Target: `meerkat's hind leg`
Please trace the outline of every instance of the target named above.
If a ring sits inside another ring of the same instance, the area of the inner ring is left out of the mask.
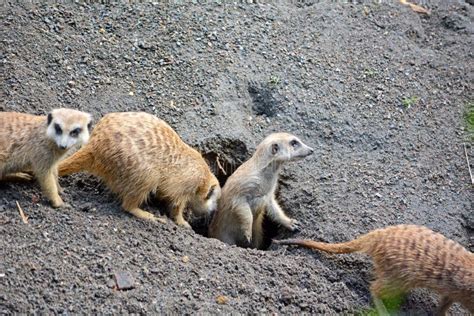
[[[438,316],[442,316],[446,315],[446,314],[453,302],[453,300],[446,296],[440,300],[438,308],[436,310],[434,315]]]
[[[401,283],[396,282],[396,280],[391,280],[385,277],[379,275],[372,283],[370,287],[370,291],[373,299],[376,310],[379,315],[390,315],[387,309],[387,307],[382,300],[383,297],[389,304],[388,306],[390,310],[396,309],[398,310],[406,292],[403,287],[397,286]],[[379,270],[376,262],[375,271]]]
[[[383,302],[380,297],[373,296],[373,300],[378,314],[380,316],[388,316],[390,315],[385,306]]]
[[[1,181],[12,182],[29,182],[33,180],[34,178],[34,176],[32,174],[24,172],[16,172],[18,173],[9,174],[0,179]]]

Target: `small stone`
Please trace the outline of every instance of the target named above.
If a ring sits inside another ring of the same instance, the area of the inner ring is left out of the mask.
[[[221,305],[227,304],[229,300],[226,296],[220,295],[218,297],[217,295],[216,302]]]
[[[131,90],[128,94],[131,96],[134,96],[134,92],[132,91]]]
[[[135,288],[134,282],[133,278],[129,272],[123,271],[119,271],[114,274],[115,281],[117,290],[129,290]]]
[[[182,257],[182,262],[184,263],[188,263],[190,260],[191,259],[187,256],[183,256],[185,257]]]
[[[37,195],[32,195],[32,199],[31,197],[32,203],[33,203],[35,204],[39,202],[40,200],[39,196]]]

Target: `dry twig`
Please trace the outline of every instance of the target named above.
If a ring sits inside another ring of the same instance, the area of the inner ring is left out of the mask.
[[[430,15],[430,11],[420,6],[407,1],[408,0],[400,0],[400,3],[410,6],[410,7],[413,11],[418,13]]]
[[[227,175],[226,171],[225,171],[220,162],[219,157],[218,155],[216,158],[216,162],[218,167],[224,175]]]
[[[470,176],[471,180],[471,184],[473,184],[474,186],[474,180],[471,170],[468,156],[466,147],[465,143],[463,143],[464,151],[468,167],[468,169]]]
[[[28,218],[23,211],[23,210],[20,205],[18,201],[16,201],[16,204],[20,215],[22,219],[23,223],[28,224]]]

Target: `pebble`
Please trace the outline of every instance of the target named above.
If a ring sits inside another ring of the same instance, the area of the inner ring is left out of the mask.
[[[114,274],[114,275],[116,287],[118,290],[129,290],[135,288],[133,276],[128,272],[126,271],[119,271]]]

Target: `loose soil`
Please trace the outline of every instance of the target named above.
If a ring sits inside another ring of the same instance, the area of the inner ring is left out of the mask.
[[[301,223],[301,230],[293,235],[267,221],[268,238],[294,236],[334,242],[348,240],[375,228],[402,223],[423,224],[474,250],[473,190],[463,147],[465,141],[469,158],[474,162],[474,150],[467,137],[462,115],[473,98],[473,1],[423,1],[431,11],[430,17],[418,14],[397,2],[301,1],[269,3],[179,4],[29,4],[1,4],[1,110],[44,114],[54,107],[74,107],[92,113],[96,120],[111,111],[148,111],[169,122],[187,143],[202,151],[222,183],[234,169],[252,154],[259,141],[273,131],[293,132],[316,151],[307,159],[286,165],[281,178],[278,197],[285,211]],[[0,314],[31,313],[232,313],[360,313],[372,307],[369,290],[372,262],[362,254],[332,256],[306,250],[272,246],[266,251],[231,247],[204,235],[208,219],[191,219],[196,231],[181,228],[172,223],[155,225],[135,219],[121,210],[118,202],[97,179],[83,173],[60,179],[68,206],[57,210],[50,207],[35,183],[0,183]],[[434,309],[437,296],[419,289],[408,296],[401,310],[422,315]],[[134,289],[120,291],[115,285],[116,273],[133,278]],[[158,213],[167,207],[153,202],[144,208]],[[30,223],[23,224],[15,202],[20,203]],[[460,314],[467,312],[455,305],[450,312]]]

